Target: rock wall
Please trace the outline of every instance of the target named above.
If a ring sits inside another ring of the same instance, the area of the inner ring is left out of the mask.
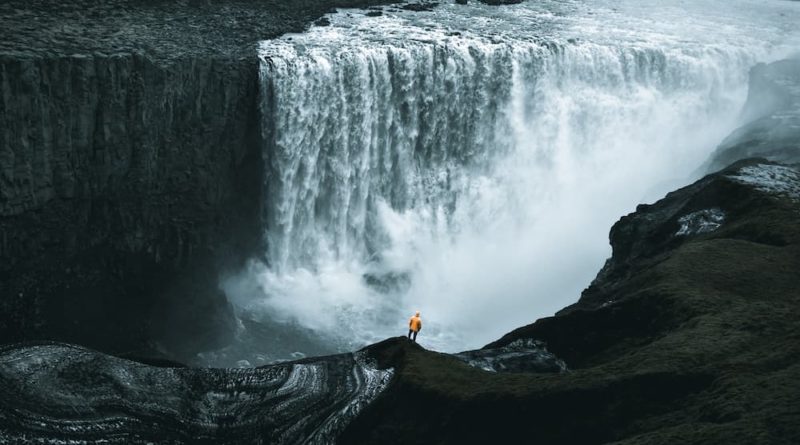
[[[0,388],[0,442],[152,444],[157,443],[184,444],[329,444],[374,399],[383,391],[392,378],[393,371],[376,369],[364,351],[260,368],[238,369],[219,369],[155,367],[113,357],[75,346],[60,344],[39,344],[26,347],[0,348],[0,378],[5,383]],[[39,385],[28,385],[34,379]]]
[[[0,343],[45,339],[75,342],[112,352],[152,355],[157,348],[176,358],[220,345],[235,327],[232,312],[217,287],[217,276],[260,250],[264,168],[259,140],[257,41],[300,30],[332,8],[380,3],[373,0],[303,0],[290,3],[276,0],[179,1],[83,0],[65,3],[46,0],[10,0],[0,3],[0,314]]]
[[[0,140],[0,274],[3,284],[2,312],[13,315],[0,320],[0,331],[6,341],[44,334],[60,336],[74,330],[68,324],[103,324],[101,319],[122,310],[132,324],[124,329],[142,328],[152,299],[178,270],[198,269],[208,273],[209,264],[248,254],[257,246],[261,175],[257,111],[257,69],[254,60],[217,58],[185,60],[161,65],[140,54],[112,56],[66,56],[54,58],[0,58],[0,122],[4,131]],[[69,320],[57,320],[61,312]]]

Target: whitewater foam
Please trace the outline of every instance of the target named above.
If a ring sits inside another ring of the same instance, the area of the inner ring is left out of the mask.
[[[403,332],[408,315],[421,309],[426,324],[419,341],[446,352],[473,348],[575,301],[608,256],[607,230],[620,215],[692,179],[685,172],[694,171],[733,128],[746,95],[748,69],[757,62],[778,58],[798,47],[798,5],[740,0],[723,8],[713,1],[685,3],[656,2],[546,1],[496,8],[483,5],[442,5],[433,12],[415,13],[388,7],[380,17],[366,17],[363,11],[350,10],[330,15],[331,25],[260,44],[266,171],[265,261],[254,261],[244,273],[226,280],[224,287],[235,306],[251,314],[295,322],[326,335],[343,347],[353,347]]]

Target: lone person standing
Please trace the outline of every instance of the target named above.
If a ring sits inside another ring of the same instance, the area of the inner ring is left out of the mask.
[[[414,342],[416,342],[416,338],[418,333],[422,327],[422,322],[420,317],[420,313],[418,310],[415,315],[410,318],[409,323],[409,327],[408,338]],[[412,336],[413,333],[413,338]]]

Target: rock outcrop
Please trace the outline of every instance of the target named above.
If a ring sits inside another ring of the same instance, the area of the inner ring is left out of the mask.
[[[394,382],[344,433],[339,443],[406,443],[421,436],[431,443],[665,444],[683,443],[702,444],[799,443],[800,419],[794,394],[800,393],[800,321],[796,315],[800,308],[800,170],[758,159],[743,161],[680,190],[621,219],[610,232],[614,254],[578,303],[557,314],[516,330],[486,347],[486,354],[524,342],[539,342],[569,367],[567,373],[487,372],[470,367],[455,358],[398,345],[384,345],[375,349],[379,362],[396,370]]]
[[[543,342],[528,338],[521,338],[506,345],[495,348],[485,348],[477,350],[464,351],[453,356],[476,368],[491,372],[540,372],[559,373],[568,371],[565,363],[547,350]]]
[[[332,443],[351,420],[382,391],[391,379],[392,371],[375,369],[364,351],[260,368],[238,369],[197,369],[150,366],[108,356],[98,352],[64,344],[41,344],[0,349],[0,443],[105,443],[136,444],[159,443],[259,444]]]

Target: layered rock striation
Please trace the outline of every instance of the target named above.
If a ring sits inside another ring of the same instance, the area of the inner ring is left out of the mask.
[[[349,422],[384,389],[391,379],[392,370],[376,370],[364,351],[262,368],[234,369],[197,369],[150,366],[112,357],[80,347],[52,343],[5,348],[0,353],[0,436],[0,441],[12,443],[118,443],[122,444],[171,443],[285,444],[304,443],[332,443]]]

